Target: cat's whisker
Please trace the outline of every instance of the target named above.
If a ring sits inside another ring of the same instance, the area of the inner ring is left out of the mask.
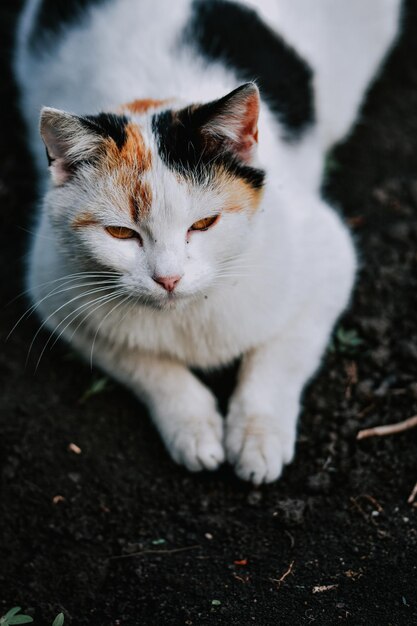
[[[101,286],[102,287],[97,288],[84,292],[65,302],[52,312],[49,316],[45,318],[43,322],[38,329],[33,338],[28,351],[26,362],[27,363],[32,349],[35,341],[37,337],[41,331],[45,326],[49,320],[65,307],[69,305],[73,302],[80,299],[80,298],[89,296],[94,294],[100,292],[110,289],[110,287],[106,286],[105,287]]]
[[[86,316],[81,319],[74,330],[70,338],[70,340],[72,339],[79,328],[85,322],[89,316],[94,314],[96,310],[106,303],[111,301],[111,299],[110,299],[105,302],[102,303],[95,308],[88,312]],[[117,297],[119,297],[126,294],[125,290],[120,290],[117,294],[113,294]],[[73,321],[72,319],[69,323],[72,323],[76,319],[75,317]],[[93,303],[94,304],[98,303],[96,299]],[[62,333],[61,333],[57,339],[54,343],[58,340]],[[137,297],[135,300],[137,301]],[[51,348],[53,347],[52,345]]]
[[[69,321],[65,327],[60,333],[50,348],[51,350],[55,344],[69,325],[80,315],[89,307],[97,304],[97,302],[102,301],[101,304],[103,305],[107,302],[119,297],[119,294],[115,295],[110,294],[108,295],[99,297],[90,302],[84,303],[74,311],[71,311],[53,330],[50,334],[42,350],[35,367],[35,373],[39,366],[41,360],[45,351],[49,344],[52,338],[56,332],[67,319],[75,314],[74,318],[69,320]]]
[[[55,329],[54,332],[70,317],[74,315],[73,319],[70,319],[66,326],[59,334],[50,348],[51,350],[71,323],[72,324],[87,308],[95,305],[100,302],[100,305],[96,307],[98,308],[114,298],[120,297],[120,296],[125,294],[125,290],[119,290],[116,292],[112,292],[111,294],[107,294],[94,299],[88,303],[84,303],[68,314],[58,325]],[[71,335],[71,339],[80,326],[96,309],[92,309],[78,324]]]
[[[8,334],[5,341],[7,341],[22,321],[26,318],[30,317],[41,304],[47,299],[60,294],[64,292],[79,288],[82,288],[86,286],[99,285],[103,286],[107,285],[110,289],[113,285],[117,285],[117,282],[108,280],[104,281],[97,281],[86,283],[78,283],[70,287],[66,287],[67,284],[78,279],[72,279],[64,283],[55,287],[42,298],[34,303],[21,315]]]
[[[106,276],[120,277],[120,273],[116,272],[78,272],[78,273],[66,275],[62,277],[40,283],[37,283],[37,287],[42,287],[56,283],[68,279],[74,280],[81,277],[90,278]],[[29,288],[24,290],[12,298],[5,306],[6,308],[12,304],[17,300],[31,293],[32,289]]]
[[[130,295],[127,295],[122,301],[114,306],[104,317],[101,321],[97,328],[92,344],[90,356],[90,367],[92,370],[93,362],[93,356],[95,344],[99,331],[103,323],[107,318],[109,315],[113,313],[116,309],[130,299]]]
[[[58,325],[54,328],[44,346],[36,365],[35,372],[38,367],[42,357],[52,338],[69,317],[70,319],[58,335],[50,347],[50,351],[52,349],[63,334],[72,323],[90,307],[96,307],[84,317],[78,325],[71,337],[72,338],[74,334],[81,324],[93,311],[124,294],[121,290],[120,292],[101,296],[81,305],[64,317]]]

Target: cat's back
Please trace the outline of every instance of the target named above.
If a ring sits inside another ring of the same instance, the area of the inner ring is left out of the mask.
[[[362,0],[275,0],[174,0],[28,0],[20,22],[15,66],[22,93],[23,110],[31,128],[37,132],[38,110],[43,104],[81,114],[113,109],[122,103],[141,98],[175,98],[190,102],[207,101],[220,97],[244,81],[257,80],[264,103],[272,113],[283,138],[300,145],[317,121],[325,145],[340,137],[349,129],[366,87],[396,33],[401,0],[380,0],[372,9]]]
[[[253,2],[231,2],[227,0],[177,0],[172,3],[165,0],[28,0],[20,23],[16,64],[17,75],[24,91],[33,95],[38,106],[42,104],[84,113],[93,109],[111,108],[130,99],[172,97],[190,102],[215,99],[242,82],[256,80],[265,101],[274,112],[286,135],[299,136],[314,121],[314,97],[312,85],[312,72],[307,61],[298,54],[272,26],[275,15],[274,3],[264,0]]]
[[[114,107],[130,99],[141,97],[141,89],[147,97],[160,96],[163,83],[169,93],[175,80],[176,67],[170,54],[189,10],[190,0],[179,0],[169,5],[163,0],[29,0],[19,26],[16,66],[17,74],[25,92],[31,93],[45,104],[78,112],[83,112]]]
[[[81,114],[117,109],[121,104],[138,99],[175,99],[186,103],[208,101],[221,97],[243,82],[257,80],[265,106],[261,112],[260,129],[264,138],[260,148],[269,161],[281,162],[274,136],[300,140],[314,124],[314,99],[311,67],[268,23],[272,4],[267,0],[259,0],[254,7],[250,3],[219,0],[177,0],[173,3],[161,0],[28,0],[20,23],[15,67],[21,90],[22,108],[30,129],[32,148],[40,165],[44,160],[43,148],[38,136],[38,117],[40,108],[45,105]],[[271,123],[279,126],[282,132],[271,135]]]

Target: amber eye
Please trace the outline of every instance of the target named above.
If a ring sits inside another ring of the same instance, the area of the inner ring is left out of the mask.
[[[104,229],[112,236],[119,239],[123,239],[140,238],[139,234],[134,230],[126,227],[116,226],[108,226]]]
[[[220,217],[219,215],[209,217],[205,218],[199,220],[192,225],[189,230],[193,231],[197,230],[198,231],[205,231],[216,223]]]

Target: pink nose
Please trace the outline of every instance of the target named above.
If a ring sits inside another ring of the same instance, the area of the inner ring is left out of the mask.
[[[154,275],[153,280],[162,286],[166,291],[171,292],[173,291],[181,279],[181,276],[177,275],[173,276],[164,276],[166,277],[155,276]]]

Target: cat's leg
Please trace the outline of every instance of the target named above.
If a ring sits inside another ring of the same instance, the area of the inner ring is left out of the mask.
[[[203,469],[214,470],[224,461],[223,438],[223,420],[217,410],[215,397],[181,362],[164,357],[160,357],[127,348],[112,350],[107,346],[96,341],[94,348],[94,361],[105,371],[132,390],[137,396],[147,404],[154,422],[171,456],[177,463],[185,465],[190,471],[198,471]],[[90,360],[91,345],[86,338],[78,338],[71,341]]]
[[[306,314],[296,319],[284,329],[281,335],[247,353],[243,358],[237,388],[231,400],[226,423],[226,452],[229,462],[234,465],[237,475],[256,484],[274,481],[280,476],[284,465],[293,459],[296,435],[296,425],[300,407],[300,399],[303,388],[318,366],[330,334],[334,319],[325,323],[318,316],[314,317]]]

